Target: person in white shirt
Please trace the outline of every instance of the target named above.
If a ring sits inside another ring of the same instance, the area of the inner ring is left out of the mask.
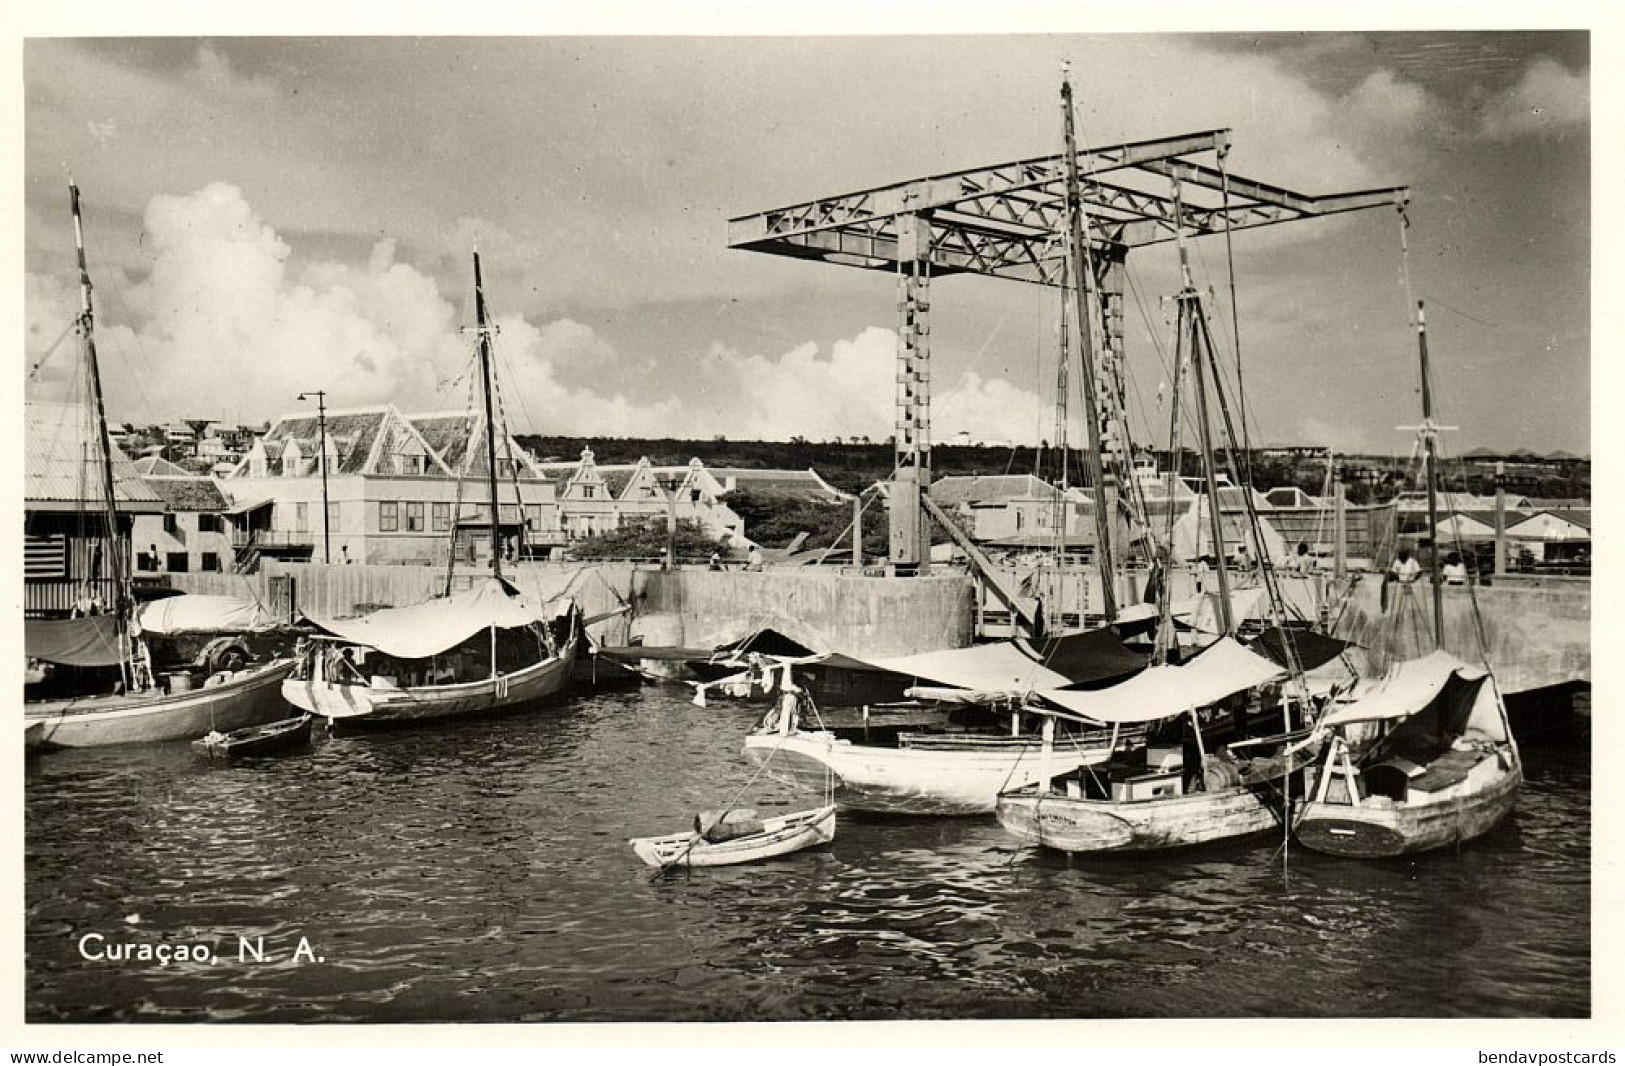
[[[1390,568],[1390,578],[1402,585],[1412,584],[1418,580],[1421,574],[1421,568],[1419,562],[1412,557],[1408,549],[1400,548]]]
[[[1443,584],[1457,586],[1463,586],[1469,583],[1468,570],[1459,553],[1451,552],[1447,558],[1442,571]]]

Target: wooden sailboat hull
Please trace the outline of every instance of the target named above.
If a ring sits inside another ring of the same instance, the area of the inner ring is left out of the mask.
[[[282,683],[282,697],[301,710],[333,720],[379,723],[428,721],[465,715],[490,713],[559,694],[569,687],[579,641],[572,637],[557,656],[512,673],[461,684],[399,688],[380,688],[315,679],[289,679]]]
[[[28,730],[38,725],[38,744],[53,747],[94,747],[196,739],[212,731],[230,731],[269,723],[287,716],[288,709],[279,688],[294,667],[294,660],[284,659],[253,669],[217,686],[173,694],[143,693],[47,701],[24,705]]]
[[[717,843],[694,839],[698,835],[693,831],[661,837],[631,839],[629,843],[640,859],[650,866],[704,867],[740,864],[770,858],[829,843],[834,839],[836,828],[836,807],[831,805],[765,820],[761,832]]]
[[[1515,754],[1503,759],[1491,752],[1460,785],[1436,794],[1414,794],[1403,801],[1364,800],[1359,804],[1317,802],[1306,805],[1294,831],[1300,844],[1327,854],[1358,858],[1385,858],[1457,845],[1488,833],[1514,810],[1522,778],[1521,766]]]
[[[1090,853],[1164,850],[1241,837],[1281,827],[1280,801],[1272,789],[1238,786],[1215,791],[1136,801],[1093,800],[1053,794],[1008,793],[999,797],[996,814],[1003,828],[1023,842],[1070,853]]]
[[[294,718],[226,733],[210,733],[192,743],[195,750],[212,758],[221,759],[267,755],[308,745],[310,740],[312,716],[307,713]]]
[[[779,781],[821,791],[829,773],[835,776],[835,797],[840,805],[851,809],[893,814],[954,816],[992,813],[1001,791],[1034,783],[1040,776],[1040,742],[1004,750],[940,750],[863,746],[820,732],[798,732],[787,735],[759,734],[746,737],[745,754]],[[1048,766],[1055,775],[1106,761],[1111,755],[1109,744],[1068,750],[1056,749]]]

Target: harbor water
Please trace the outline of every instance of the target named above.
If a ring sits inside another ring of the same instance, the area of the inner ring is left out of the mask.
[[[652,876],[627,847],[627,837],[682,830],[697,810],[723,805],[753,774],[739,745],[761,710],[739,705],[692,706],[683,687],[588,695],[506,718],[410,731],[320,735],[308,751],[226,765],[201,760],[185,745],[55,752],[31,761],[26,777],[26,1017],[33,1022],[426,1022],[1198,1017],[1587,1017],[1590,1003],[1590,752],[1588,735],[1526,745],[1527,781],[1516,816],[1490,835],[1460,849],[1384,863],[1330,859],[1266,838],[1172,854],[1076,860],[1017,846],[992,819],[878,818],[843,812],[833,845],[755,865]],[[743,798],[765,814],[811,806],[818,798],[759,781]],[[112,958],[165,945],[170,960]],[[208,949],[205,961],[172,957],[195,944]]]

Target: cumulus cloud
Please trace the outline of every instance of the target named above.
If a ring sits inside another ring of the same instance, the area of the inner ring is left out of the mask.
[[[144,248],[151,258],[147,276],[118,299],[119,316],[99,315],[98,328],[111,418],[143,421],[188,416],[258,421],[294,410],[298,393],[324,388],[333,408],[392,402],[406,410],[460,408],[470,395],[472,342],[461,301],[447,298],[430,275],[399,259],[393,241],[377,242],[364,262],[299,261],[291,246],[260,218],[235,186],[217,182],[189,195],[155,197],[144,215]],[[676,437],[721,434],[742,438],[889,436],[893,425],[895,333],[874,326],[824,348],[810,341],[773,356],[714,345],[704,353],[673,352],[693,368],[667,395],[651,395],[613,344],[586,324],[566,317],[537,325],[518,315],[498,316],[497,350],[504,408],[517,430],[582,435]],[[980,439],[1029,439],[1037,426],[1038,399],[1006,381],[967,373],[957,380],[938,380],[933,418],[939,440],[963,430]],[[29,274],[26,349],[31,365],[72,320],[78,294],[58,276]],[[30,382],[31,395],[61,397],[70,384],[73,360],[60,356]],[[589,385],[572,385],[560,379],[561,370],[592,378]]]
[[[1530,134],[1538,135],[1559,133],[1581,126],[1588,121],[1590,106],[1588,74],[1571,72],[1561,64],[1547,57],[1540,57],[1532,62],[1515,85],[1505,93],[1494,98],[1483,114],[1481,129],[1484,135],[1492,139],[1503,140]]]
[[[1421,84],[1404,79],[1385,68],[1370,73],[1346,98],[1342,118],[1356,134],[1368,151],[1379,150],[1396,138],[1409,142],[1442,123],[1443,111],[1441,104]]]

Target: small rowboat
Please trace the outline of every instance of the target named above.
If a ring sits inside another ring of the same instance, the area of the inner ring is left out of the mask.
[[[716,842],[705,839],[697,830],[660,837],[634,838],[628,842],[640,859],[649,865],[663,868],[675,866],[697,867],[730,865],[751,862],[829,843],[835,838],[836,810],[834,804],[763,820],[759,831]]]
[[[212,732],[193,742],[193,749],[212,758],[224,759],[268,754],[307,745],[310,737],[312,716],[307,713],[294,718],[226,733]]]

